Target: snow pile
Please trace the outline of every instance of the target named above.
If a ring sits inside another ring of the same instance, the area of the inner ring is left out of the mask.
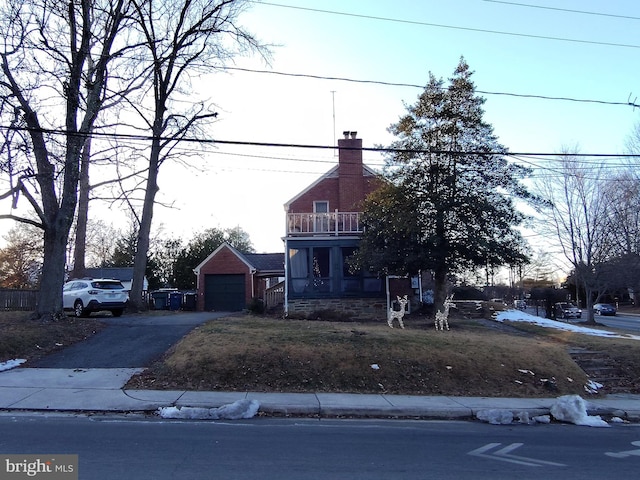
[[[26,362],[26,359],[12,359],[14,360],[9,360],[5,362],[0,362],[0,371],[3,371],[15,368],[22,364]]]
[[[512,412],[508,410],[496,409],[490,409],[486,410],[481,410],[477,412],[476,416],[479,420],[487,422],[491,424],[498,425],[510,424],[514,421],[514,416]]]
[[[494,315],[495,320],[502,322],[506,321],[519,322],[525,322],[532,323],[539,326],[589,335],[612,338],[620,338],[640,340],[640,336],[621,334],[609,331],[583,327],[565,322],[561,322],[540,317],[517,310],[507,310],[499,312]]]
[[[494,425],[509,425],[515,422],[518,423],[523,424],[546,423],[550,423],[550,417],[546,415],[530,417],[529,412],[523,411],[514,414],[512,411],[504,409],[488,409],[486,410],[481,410],[477,412],[476,417],[478,419]]]
[[[584,386],[585,391],[588,393],[593,394],[597,394],[599,389],[603,388],[603,384],[596,382],[592,380],[589,380],[587,384],[587,385]]]
[[[606,421],[602,420],[600,416],[588,416],[585,402],[579,395],[568,395],[557,398],[550,410],[551,416],[545,415],[530,417],[528,412],[524,411],[514,414],[512,411],[504,409],[493,409],[481,410],[476,413],[476,419],[496,425],[510,425],[517,419],[517,423],[523,424],[546,423],[550,423],[552,417],[558,421],[571,423],[582,426],[603,427],[609,427]]]
[[[579,395],[567,395],[558,398],[556,403],[552,406],[550,411],[552,416],[557,420],[572,423],[578,425],[598,427],[609,427],[606,421],[602,420],[600,416],[590,416],[587,414],[585,401]]]
[[[260,404],[257,400],[242,399],[230,404],[224,405],[217,408],[191,407],[162,407],[158,409],[158,415],[163,418],[170,419],[202,419],[225,420],[233,420],[253,418],[259,410]]]

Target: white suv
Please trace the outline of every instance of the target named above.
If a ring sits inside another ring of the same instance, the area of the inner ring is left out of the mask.
[[[128,293],[120,281],[111,279],[84,279],[80,280],[73,280],[66,283],[63,288],[63,310],[73,310],[77,317],[83,317],[88,316],[91,312],[104,311],[109,311],[116,317],[121,316],[128,300]]]

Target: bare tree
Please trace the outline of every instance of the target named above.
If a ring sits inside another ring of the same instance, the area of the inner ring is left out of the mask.
[[[170,157],[177,144],[189,134],[197,133],[216,118],[217,114],[204,99],[195,103],[190,81],[195,77],[211,71],[235,56],[246,51],[257,51],[266,55],[267,49],[237,23],[240,13],[251,3],[247,0],[183,0],[174,2],[133,0],[137,22],[149,57],[149,75],[152,80],[146,96],[137,103],[131,105],[139,114],[145,129],[151,133],[151,144],[149,149],[147,179],[137,242],[133,283],[130,295],[132,306],[139,309],[143,308],[142,290],[150,242],[150,236],[155,198],[158,191],[158,175],[161,164]]]
[[[598,267],[609,258],[610,246],[607,216],[607,204],[602,193],[603,175],[601,167],[587,161],[583,161],[572,155],[575,151],[565,150],[549,169],[550,173],[537,183],[542,197],[548,200],[550,206],[546,211],[546,224],[556,235],[562,248],[563,253],[574,271],[578,286],[584,289],[586,298],[584,300],[587,313],[587,323],[595,323],[592,307],[593,303],[593,295],[602,293],[600,271]]]
[[[111,63],[118,60],[129,45],[116,39],[126,24],[129,1],[121,0],[6,0],[0,8],[0,27],[3,43],[0,49],[0,114],[16,135],[5,138],[4,150],[14,161],[3,165],[3,172],[10,176],[9,189],[0,195],[0,199],[12,200],[15,206],[20,195],[25,197],[37,220],[15,214],[0,216],[41,227],[44,232],[44,253],[41,287],[36,313],[38,317],[55,318],[62,313],[61,292],[65,274],[65,250],[76,207],[81,153],[104,102]]]

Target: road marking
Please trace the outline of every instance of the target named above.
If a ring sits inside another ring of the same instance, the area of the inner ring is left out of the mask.
[[[606,452],[605,455],[616,458],[626,458],[630,456],[640,456],[640,449],[636,450],[631,450],[619,452]],[[635,441],[630,443],[632,444],[632,445],[640,447],[640,441]]]
[[[488,454],[489,451],[501,446],[501,443],[490,443],[468,453],[470,455],[492,459],[521,465],[538,467],[543,465],[554,466],[566,466],[564,464],[515,455],[511,455],[510,453],[523,445],[522,443],[514,443]]]

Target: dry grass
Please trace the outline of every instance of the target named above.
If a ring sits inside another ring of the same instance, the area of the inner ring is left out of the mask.
[[[571,393],[583,394],[587,377],[567,353],[570,346],[606,352],[615,362],[629,392],[640,393],[640,341],[602,338],[554,330],[518,322],[511,325],[480,319],[451,319],[451,332],[436,332],[431,321],[422,316],[405,318],[407,330],[389,329],[384,321],[372,323],[289,320],[251,316],[234,316],[212,321],[196,329],[168,351],[163,360],[130,381],[128,388],[262,391],[383,393],[427,395],[507,396],[514,397],[554,396]],[[43,323],[29,320],[29,312],[0,312],[0,362],[15,358],[33,359],[87,338],[103,327],[98,318],[66,318],[56,322]],[[555,379],[552,385],[542,379]]]
[[[100,330],[103,326],[98,320],[85,318],[80,320],[73,317],[66,317],[54,322],[41,322],[30,319],[31,312],[0,312],[0,362],[18,358],[32,360],[52,351],[58,350],[73,343],[83,340]]]
[[[168,352],[164,360],[131,381],[128,387],[200,390],[381,393],[429,395],[504,396],[520,397],[553,396],[572,393],[583,394],[587,376],[573,361],[567,352],[567,346],[590,342],[599,349],[609,344],[624,357],[619,361],[632,363],[640,351],[640,344],[572,335],[561,338],[545,331],[525,332],[511,326],[485,320],[453,319],[451,332],[436,332],[429,320],[409,319],[406,330],[389,329],[386,323],[349,323],[275,319],[263,317],[243,316],[211,321],[188,335]],[[638,366],[629,374],[639,373]],[[373,370],[373,363],[381,368]]]

